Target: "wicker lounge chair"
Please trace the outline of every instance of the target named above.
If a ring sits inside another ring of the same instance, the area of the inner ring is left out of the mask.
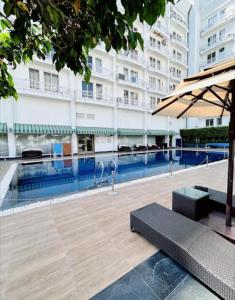
[[[147,150],[147,147],[144,145],[139,145],[141,144],[136,145],[136,143],[133,148],[134,151],[143,151]]]
[[[226,299],[235,300],[235,246],[214,232],[206,226],[191,220],[156,203],[153,203],[130,213],[130,220],[131,230],[141,234],[152,243],[157,246],[200,280],[220,296]]]
[[[123,152],[128,152],[132,150],[132,148],[130,146],[126,145],[119,145],[118,147],[118,151]]]
[[[207,187],[201,186],[194,186],[194,188],[209,193],[209,205],[210,211],[216,210],[225,213],[226,207],[227,194],[224,192],[218,191]],[[235,216],[235,194],[233,197],[232,212],[232,216]]]

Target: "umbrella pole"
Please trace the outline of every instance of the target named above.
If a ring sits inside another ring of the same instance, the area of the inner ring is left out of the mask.
[[[226,225],[228,226],[232,226],[231,217],[232,208],[233,196],[233,190],[234,170],[234,166],[235,146],[235,94],[233,91],[232,96],[231,111],[229,127],[229,149],[228,170],[228,176],[227,193],[226,214]],[[232,80],[231,85],[231,87],[234,91],[235,85],[235,80]]]

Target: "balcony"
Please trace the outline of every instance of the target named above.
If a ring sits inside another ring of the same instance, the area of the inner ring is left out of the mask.
[[[133,64],[136,64],[140,66],[144,67],[144,61],[143,56],[138,53],[133,52],[129,51],[124,51],[118,54],[118,58],[129,62]]]
[[[200,54],[202,55],[208,52],[213,50],[215,48],[223,44],[234,40],[235,38],[235,34],[231,33],[229,33],[224,37],[219,38],[219,40],[205,48],[206,47],[201,48],[200,50]]]
[[[156,31],[157,34],[162,37],[166,37],[167,35],[167,30],[165,26],[158,22],[156,22],[152,27],[153,31]]]
[[[130,76],[125,76],[124,74],[120,73],[118,73],[117,76],[117,81],[119,84],[128,85],[136,88],[143,89],[144,89],[144,81],[143,81],[138,78],[133,76],[134,77]]]
[[[145,103],[143,102],[141,102],[137,99],[130,99],[121,97],[117,97],[116,102],[117,100],[117,106],[121,108],[125,108],[135,110],[145,110]]]
[[[150,72],[155,73],[168,77],[168,73],[166,68],[160,65],[154,64],[149,63],[147,67]]]
[[[178,56],[174,54],[171,55],[171,60],[176,63],[177,63],[182,66],[185,67],[187,67],[187,63],[186,59],[180,56]]]
[[[212,58],[212,59],[206,61],[200,65],[200,69],[202,69],[210,67],[225,60],[230,59],[234,57],[235,57],[235,52],[233,51],[230,51],[223,53],[217,56]]]
[[[181,81],[182,79],[182,75],[177,73],[178,72],[170,72],[170,77],[172,80]]]
[[[160,45],[155,42],[149,42],[148,46],[150,50],[151,50],[158,53],[159,54],[164,55],[162,56],[168,57],[168,53],[167,48],[168,47]]]
[[[213,30],[217,27],[230,20],[235,18],[235,5],[230,6],[232,7],[227,8],[227,10],[223,16],[217,16],[217,19],[211,24],[206,24],[202,29],[200,33],[201,36],[203,36]]]
[[[75,92],[75,96],[76,102],[85,103],[95,104],[104,106],[108,105],[109,106],[113,106],[114,104],[113,97],[108,95],[104,95],[103,93],[98,93],[93,91],[83,90],[76,90]]]
[[[170,34],[170,37],[171,41],[178,45],[182,47],[186,50],[188,49],[187,45],[186,40],[181,37],[177,37],[176,35],[172,34]]]
[[[165,95],[169,92],[168,91],[165,87],[160,87],[156,85],[158,84],[153,85],[155,84],[148,84],[147,88],[148,92],[153,93],[162,94],[160,95]]]
[[[186,22],[184,21],[183,17],[182,17],[177,13],[174,11],[172,11],[170,16],[172,21],[174,21],[182,27],[187,31],[188,31],[188,27]]]
[[[35,80],[16,78],[14,78],[14,81],[16,89],[19,94],[26,95],[32,95],[45,98],[56,98],[64,100],[70,100],[71,97],[70,94],[69,88],[59,85],[50,86],[49,84],[45,84],[45,82]]]
[[[98,67],[93,65],[89,65],[90,70],[91,68],[92,75],[93,77],[97,77],[102,78],[113,81],[114,79],[113,72],[109,69],[102,67],[104,66],[100,66]]]

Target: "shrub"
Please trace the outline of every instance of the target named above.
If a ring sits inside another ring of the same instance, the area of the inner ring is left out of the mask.
[[[197,140],[197,143],[204,144],[214,142],[219,142],[223,143],[228,142],[228,126],[222,126],[220,127],[201,128],[199,129],[184,129],[180,130],[180,134],[184,143],[190,143],[194,144]]]

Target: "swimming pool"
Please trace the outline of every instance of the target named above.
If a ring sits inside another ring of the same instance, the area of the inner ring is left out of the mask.
[[[201,164],[205,164],[207,155],[209,163],[227,158],[227,153],[173,150],[171,151],[160,151],[152,153],[140,154],[114,155],[100,156],[48,161],[25,163],[19,164],[13,178],[8,192],[2,203],[0,210],[3,210],[53,198],[107,186],[111,185],[112,177],[112,171],[116,170],[115,183],[121,183],[146,177],[169,173],[170,164],[172,164],[172,170],[174,171],[187,168]]]

